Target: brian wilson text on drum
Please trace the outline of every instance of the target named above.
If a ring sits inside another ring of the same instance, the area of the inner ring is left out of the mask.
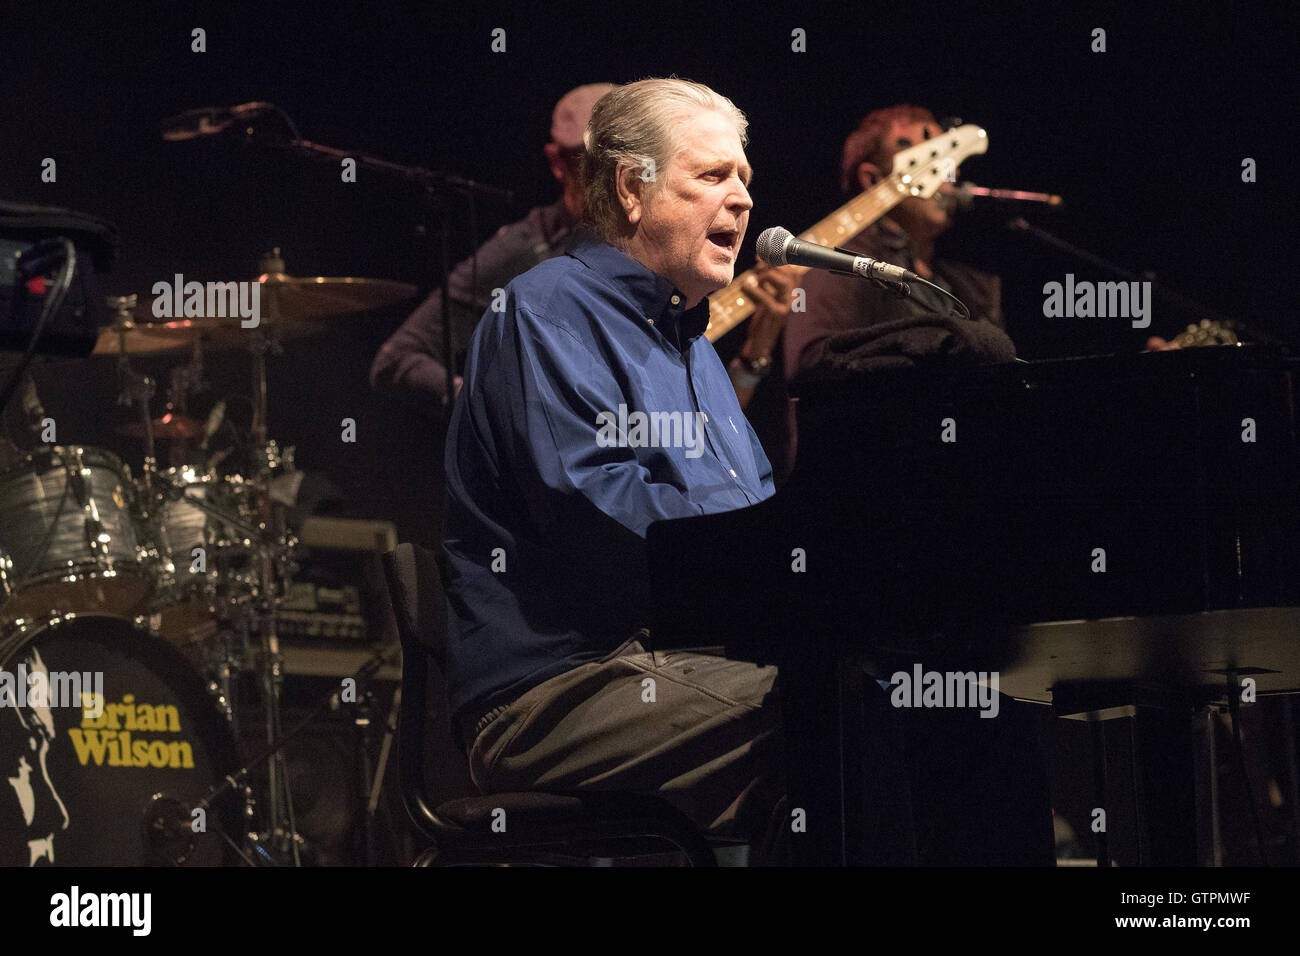
[[[179,709],[173,705],[154,705],[136,702],[133,694],[125,694],[120,703],[104,704],[102,697],[86,701],[80,726],[67,730],[82,766],[92,760],[96,766],[107,765],[117,767],[194,768],[193,746],[187,740],[132,737],[133,733],[181,734]]]

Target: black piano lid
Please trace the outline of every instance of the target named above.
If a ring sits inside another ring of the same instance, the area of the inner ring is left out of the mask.
[[[790,480],[769,502],[731,513],[655,524],[648,533],[657,641],[764,645],[814,630],[909,653],[959,631],[974,645],[1030,623],[1300,606],[1300,445],[1297,441],[1296,358],[1269,347],[1220,347],[955,369],[919,368],[869,374],[832,372],[798,384],[799,454]]]

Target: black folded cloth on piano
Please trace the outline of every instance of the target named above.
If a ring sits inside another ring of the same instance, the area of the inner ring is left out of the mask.
[[[947,364],[962,366],[1009,363],[1016,359],[1015,345],[1006,333],[990,323],[937,315],[905,317],[838,334],[829,339],[823,362],[826,367],[855,371],[875,371],[892,368],[929,367]]]

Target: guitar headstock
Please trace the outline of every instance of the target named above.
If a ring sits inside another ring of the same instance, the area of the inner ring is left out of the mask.
[[[969,156],[986,153],[988,146],[988,136],[984,129],[973,124],[967,124],[953,129],[893,155],[892,179],[897,179],[898,187],[912,196],[927,198],[933,195],[944,182],[956,183],[956,167]]]
[[[1241,341],[1234,329],[1221,322],[1204,319],[1198,325],[1194,324],[1188,326],[1186,330],[1166,344],[1165,350],[1210,346],[1241,345]]]

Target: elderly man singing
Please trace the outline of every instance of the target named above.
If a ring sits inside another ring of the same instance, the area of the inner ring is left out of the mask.
[[[648,652],[641,642],[649,608],[646,529],[654,521],[737,509],[773,494],[771,466],[740,408],[727,372],[704,333],[708,319],[708,294],[730,283],[752,208],[745,117],[729,100],[699,83],[653,78],[615,88],[597,102],[584,137],[584,209],[597,234],[509,282],[500,311],[487,311],[475,332],[447,441],[449,604],[449,698],[477,786],[486,793],[525,790],[616,790],[658,793],[715,834],[755,837],[764,830],[783,791],[781,719],[773,686],[777,670],[700,651]]]
[[[649,603],[645,529],[656,520],[729,510],[759,502],[773,493],[771,468],[705,330],[709,293],[730,283],[751,210],[745,117],[729,100],[700,84],[655,78],[616,88],[597,103],[585,136],[584,206],[598,236],[518,277],[507,286],[503,310],[486,312],[470,346],[463,392],[452,415],[446,457],[449,492],[447,555],[451,568],[449,690],[476,784],[485,792],[527,789],[574,790],[589,788],[658,792],[717,833],[762,828],[780,787],[759,779],[780,762],[777,712],[763,705],[776,670],[702,654],[648,653],[638,641]],[[646,676],[656,677],[655,703],[643,701]],[[634,423],[610,442],[610,422]]]

